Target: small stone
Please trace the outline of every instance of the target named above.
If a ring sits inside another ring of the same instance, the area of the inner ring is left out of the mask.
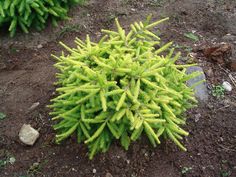
[[[19,138],[21,142],[27,145],[32,145],[30,146],[34,145],[34,144],[38,138],[39,136],[39,132],[33,128],[32,129],[31,125],[27,124],[23,124],[23,125],[20,130],[19,134]]]
[[[106,173],[105,177],[113,177],[111,173]]]
[[[196,58],[197,57],[197,53],[193,52],[189,53],[189,56],[193,58]]]
[[[214,74],[212,68],[210,68],[206,71],[206,75],[209,77],[213,77]]]
[[[96,168],[95,170],[94,168],[92,172],[95,174],[97,172]]]
[[[209,165],[208,167],[213,170],[215,169],[213,165]]]
[[[198,122],[201,116],[201,114],[199,113],[195,115],[195,122]]]
[[[225,90],[229,92],[233,91],[232,90],[232,86],[229,82],[225,81],[224,81],[222,85]]]
[[[201,72],[204,74],[202,74],[199,76],[194,78],[187,81],[187,85],[190,87],[203,80],[207,80],[206,79],[205,75],[202,68],[198,66],[191,66],[193,67],[189,67],[186,72],[188,74],[190,74],[194,72]],[[205,102],[208,100],[208,95],[209,97],[207,87],[205,82],[203,82],[201,83],[196,86],[195,86],[194,90],[196,98],[198,98],[200,101]]]
[[[34,162],[30,168],[34,169],[38,167],[40,165],[39,162]]]
[[[224,99],[223,101],[223,105],[226,109],[227,108],[234,104],[235,103],[233,103],[228,99]]]
[[[29,109],[30,111],[36,109],[39,105],[41,103],[37,102],[35,103],[33,103]]]
[[[36,47],[39,49],[43,48],[43,46],[44,45],[40,44]]]

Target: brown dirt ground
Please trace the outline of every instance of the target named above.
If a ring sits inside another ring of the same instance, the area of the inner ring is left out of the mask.
[[[53,95],[55,89],[53,85],[56,71],[53,66],[54,61],[50,59],[50,53],[59,53],[62,48],[58,45],[58,41],[63,41],[69,45],[73,45],[73,41],[76,36],[83,38],[87,32],[96,40],[101,35],[99,31],[103,28],[113,28],[113,19],[118,16],[122,24],[126,27],[135,20],[143,20],[151,12],[156,20],[165,16],[171,17],[169,23],[161,26],[162,31],[161,36],[165,41],[172,40],[183,46],[195,47],[192,41],[182,35],[186,32],[196,30],[201,40],[195,44],[199,46],[216,41],[221,41],[221,37],[227,33],[236,34],[236,1],[232,0],[219,1],[213,0],[130,0],[92,0],[82,7],[76,7],[71,10],[71,20],[67,22],[62,22],[58,28],[51,28],[50,24],[42,33],[34,32],[28,35],[20,34],[15,39],[10,39],[1,31],[0,36],[0,111],[6,114],[7,118],[0,121],[0,160],[4,160],[9,156],[15,156],[16,162],[12,165],[7,163],[4,167],[0,167],[0,176],[7,177],[39,176],[54,177],[80,176],[85,177],[95,176],[108,177],[109,173],[115,177],[125,176],[130,177],[177,177],[181,176],[194,177],[217,177],[236,176],[236,121],[235,117],[236,111],[235,107],[236,94],[235,90],[225,95],[224,99],[216,99],[211,96],[207,104],[201,103],[198,108],[189,111],[187,116],[189,117],[186,128],[190,131],[189,137],[185,138],[184,142],[188,148],[188,152],[181,152],[169,141],[165,142],[154,150],[144,138],[133,144],[128,151],[125,151],[115,142],[107,153],[97,155],[92,161],[88,160],[86,146],[77,144],[75,138],[71,138],[60,145],[54,145],[54,134],[46,106]],[[21,144],[18,139],[18,132],[23,123],[29,123],[40,131],[40,138],[33,147],[27,147]],[[208,72],[211,68],[213,72],[207,75],[207,84],[216,84],[228,79],[227,74],[216,65],[206,61],[205,57],[199,57],[194,60]],[[30,106],[37,101],[41,104],[34,110],[29,112]],[[37,47],[40,43],[43,47],[41,49]],[[182,172],[188,167],[187,173]],[[95,168],[97,173],[92,173]]]

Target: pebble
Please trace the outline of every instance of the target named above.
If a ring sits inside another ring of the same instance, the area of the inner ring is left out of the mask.
[[[35,168],[33,167],[38,167],[40,164],[38,162],[34,162],[36,163],[33,163],[32,167]]]
[[[144,154],[147,158],[148,157],[148,153],[147,152]]]
[[[33,103],[29,109],[29,110],[33,110],[37,108],[38,107],[40,103],[38,102],[34,103]]]
[[[195,122],[198,122],[201,116],[201,114],[199,113],[195,115]]]
[[[225,81],[224,81],[222,85],[225,90],[229,92],[233,91],[232,90],[232,86],[229,82]]]
[[[36,47],[39,49],[43,48],[43,46],[44,45],[40,44]]]
[[[189,53],[189,56],[193,58],[196,58],[197,57],[197,53],[193,52]]]
[[[94,169],[91,171],[95,174],[97,171],[98,170]]]
[[[34,145],[34,144],[38,138],[39,136],[39,132],[33,128],[32,129],[31,125],[27,124],[23,124],[23,125],[20,130],[19,134],[19,138],[21,142],[27,145],[32,145],[30,146]]]
[[[9,163],[13,165],[14,164],[16,160],[15,157],[10,157],[9,162]]]
[[[213,77],[214,75],[212,68],[210,68],[206,71],[206,75],[209,77]]]

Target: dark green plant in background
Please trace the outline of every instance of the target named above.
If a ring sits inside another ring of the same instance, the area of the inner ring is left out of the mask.
[[[54,128],[57,132],[56,138],[56,142],[60,142],[73,134],[77,134],[78,143],[84,142],[90,148],[90,159],[99,151],[104,152],[108,150],[111,144],[114,139],[120,140],[121,145],[127,150],[131,141],[137,140],[142,133],[146,134],[153,146],[160,144],[160,137],[163,136],[172,140],[183,150],[187,150],[180,142],[182,136],[186,136],[189,134],[180,127],[185,124],[184,112],[196,104],[194,96],[193,89],[186,86],[186,81],[203,73],[196,72],[186,76],[185,70],[191,65],[178,65],[174,63],[179,59],[180,53],[174,54],[174,48],[172,48],[172,42],[166,44],[156,50],[154,46],[160,45],[160,38],[149,30],[168,18],[149,24],[150,18],[144,23],[140,22],[131,25],[131,29],[127,34],[116,19],[117,31],[101,30],[105,34],[98,43],[91,42],[89,35],[85,41],[76,38],[77,48],[71,48],[61,43],[69,53],[68,55],[63,54],[59,57],[54,56],[57,60],[55,66],[60,71],[57,75],[58,80],[57,97],[53,99],[50,106],[54,111],[50,113],[57,122]],[[165,56],[163,52],[167,53]]]
[[[17,29],[20,28],[23,32],[28,33],[30,27],[34,27],[38,30],[42,30],[45,26],[48,19],[55,25],[57,25],[57,21],[61,19],[66,19],[68,18],[67,14],[70,6],[80,3],[84,3],[84,0],[0,0],[0,27],[7,26],[10,33],[10,36],[14,36]]]

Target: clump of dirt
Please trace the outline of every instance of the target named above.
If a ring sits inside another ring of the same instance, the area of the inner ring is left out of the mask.
[[[224,98],[218,99],[211,96],[207,103],[201,103],[199,107],[188,111],[187,115],[188,119],[186,128],[191,134],[183,140],[188,148],[188,152],[181,152],[172,142],[166,141],[154,150],[146,139],[142,138],[131,146],[126,152],[115,142],[107,153],[97,155],[93,160],[89,162],[86,146],[77,144],[75,136],[59,145],[54,144],[55,134],[51,127],[52,123],[48,114],[49,110],[46,107],[55,90],[54,84],[56,71],[53,66],[54,62],[50,57],[50,53],[57,54],[63,49],[58,45],[59,39],[71,46],[75,37],[84,38],[86,33],[90,33],[94,41],[101,36],[100,29],[105,28],[114,28],[113,21],[115,17],[119,17],[121,24],[127,28],[131,22],[145,19],[148,14],[152,13],[155,20],[169,15],[170,19],[168,24],[161,25],[161,37],[166,41],[175,41],[175,45],[183,52],[184,56],[195,47],[199,47],[206,43],[213,43],[228,33],[236,34],[235,24],[236,20],[236,2],[229,0],[223,1],[209,0],[205,1],[183,0],[121,0],[117,1],[111,0],[92,0],[82,7],[76,7],[71,10],[72,19],[67,22],[61,22],[58,28],[49,27],[40,33],[33,33],[28,35],[20,34],[15,38],[1,37],[0,46],[0,111],[8,115],[5,119],[0,121],[0,176],[8,177],[17,176],[105,176],[111,175],[115,177],[126,176],[154,177],[205,176],[215,177],[220,176],[236,176],[236,134],[235,103],[236,93],[235,88],[230,92],[225,93]],[[208,61],[202,56],[198,56],[193,59],[206,71],[208,85],[215,84],[220,84],[225,80],[230,81],[227,73],[220,67]],[[40,132],[40,138],[33,147],[27,147],[20,143],[17,135],[23,123],[30,124]],[[199,36],[200,40],[195,42],[183,36],[187,31]],[[14,163],[4,163],[9,156],[14,156],[16,160]],[[39,106],[33,110],[28,110],[35,102],[39,102]],[[182,62],[189,62],[185,56]]]

